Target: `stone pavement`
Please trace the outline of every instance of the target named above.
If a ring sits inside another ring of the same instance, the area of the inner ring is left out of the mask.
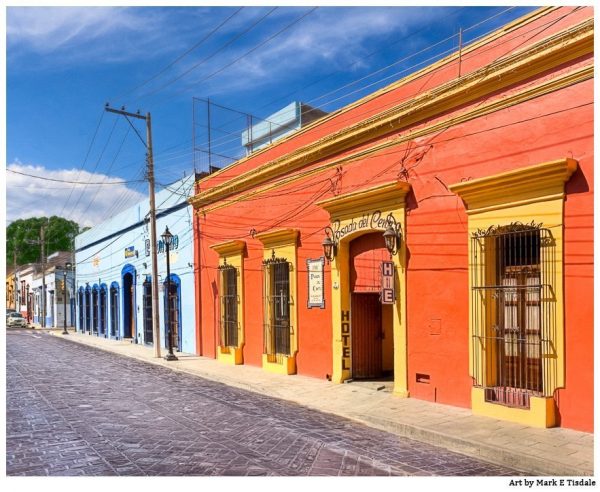
[[[234,387],[82,344],[72,343],[39,331],[7,329],[7,368],[6,471],[8,476],[310,476],[493,477],[514,477],[526,475],[523,471],[499,465],[379,430],[339,416],[311,409],[295,403]]]
[[[71,332],[66,336],[61,334],[62,330],[48,330],[48,332],[65,339],[140,360],[261,394],[294,402],[309,408],[348,418],[379,429],[500,465],[522,470],[532,475],[573,476],[593,476],[593,459],[594,435],[562,428],[540,429],[494,419],[472,415],[470,410],[410,398],[404,399],[383,391],[357,384],[333,384],[327,381],[298,375],[286,376],[269,373],[257,367],[227,365],[210,358],[178,353],[179,360],[170,362],[155,358],[151,347]]]

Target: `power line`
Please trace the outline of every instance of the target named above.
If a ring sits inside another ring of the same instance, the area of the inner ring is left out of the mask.
[[[141,95],[136,100],[152,95],[163,90],[189,73],[210,59],[233,43],[255,27],[274,12],[279,7],[274,7],[243,31],[232,38],[218,49],[211,54],[200,61],[176,77],[170,80],[165,84],[154,90]]]
[[[324,103],[322,107],[332,103],[384,81],[410,71],[422,65],[447,53],[455,51],[455,48],[450,49],[419,62],[412,66],[378,80],[337,98]],[[370,114],[374,111],[386,108],[403,98],[393,101],[389,101],[382,105],[375,107],[371,107],[366,111],[362,113],[349,113],[349,117],[345,119],[338,118],[334,118],[329,122],[323,123],[319,128],[324,129],[342,124],[348,121],[352,121],[358,117]],[[541,25],[536,26],[524,33],[519,31],[515,32],[513,37],[506,37],[488,49],[491,49],[506,43],[527,33],[541,29],[542,31],[571,14],[575,11],[571,11],[557,19],[552,20]],[[470,40],[468,44],[471,44],[498,29],[494,28],[492,30],[482,34]],[[478,56],[484,51],[478,50],[463,57],[463,61],[471,56]],[[464,30],[469,30],[473,27],[482,24],[484,20]],[[359,104],[361,106],[371,101],[365,101]],[[217,148],[225,143],[214,145]],[[417,92],[410,97],[414,97],[420,92]],[[497,40],[490,40],[487,44]],[[306,113],[311,113],[311,109]],[[307,102],[312,102],[312,99]]]
[[[242,10],[245,7],[240,7],[199,41],[196,43],[154,75],[126,92],[121,94],[113,99],[118,99],[134,92],[144,86],[164,73],[191,52],[195,50],[199,47],[218,31]]]
[[[7,168],[6,170],[13,173],[22,175],[41,180],[48,181],[66,183],[76,184],[83,185],[119,185],[131,183],[137,183],[144,180],[142,180],[117,181],[108,183],[104,182],[89,182],[81,181],[63,180],[36,175],[21,172],[13,169]]]

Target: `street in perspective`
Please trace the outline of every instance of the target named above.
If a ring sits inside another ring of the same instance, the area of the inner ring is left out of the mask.
[[[28,330],[10,330],[7,334],[7,474],[30,476],[48,475],[71,476],[125,475],[142,476],[228,475],[239,476],[473,476],[510,476],[524,473],[371,428],[297,405],[151,365],[60,339],[43,332]]]

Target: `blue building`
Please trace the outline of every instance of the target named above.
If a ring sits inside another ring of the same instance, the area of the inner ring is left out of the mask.
[[[156,194],[159,298],[159,313],[152,313],[152,288],[150,242],[149,201],[141,202],[110,219],[77,236],[75,240],[76,258],[76,325],[78,331],[112,339],[128,339],[135,343],[153,344],[153,318],[155,314],[160,318],[160,346],[167,347],[165,320],[170,319],[173,331],[174,349],[181,352],[196,353],[196,323],[195,312],[193,212],[187,200],[194,191],[195,176],[191,175],[168,186]],[[174,238],[170,250],[170,277],[167,283],[165,246],[160,236],[167,226]],[[166,296],[167,285],[170,285],[170,295]]]

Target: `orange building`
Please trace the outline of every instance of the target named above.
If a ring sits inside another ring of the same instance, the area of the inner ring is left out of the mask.
[[[196,282],[199,354],[233,364],[249,364],[280,373],[327,378],[334,384],[350,379],[391,378],[395,395],[470,408],[475,413],[541,427],[560,426],[591,432],[593,428],[593,16],[592,8],[541,8],[449,56],[311,124],[198,181],[195,198]]]

